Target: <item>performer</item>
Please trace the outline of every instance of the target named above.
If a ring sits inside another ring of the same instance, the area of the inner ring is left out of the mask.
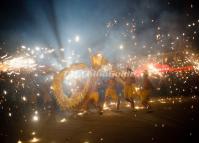
[[[124,96],[127,101],[130,102],[131,106],[131,109],[134,110],[135,110],[135,107],[134,102],[135,98],[137,95],[135,88],[136,87],[135,82],[135,78],[131,69],[129,68],[127,68],[127,74],[124,80],[125,81],[124,86]]]
[[[151,92],[153,88],[152,84],[148,77],[148,71],[145,71],[143,77],[143,86],[141,91],[141,95],[142,105],[147,109],[150,111],[151,111],[151,105],[149,103]]]
[[[102,113],[102,107],[100,105],[100,101],[99,103],[100,99],[98,89],[98,82],[96,77],[95,77],[91,79],[92,82],[88,90],[88,92],[84,100],[83,104],[83,108],[84,110],[88,110],[88,107],[89,103],[93,103],[96,108],[99,112],[101,115]]]
[[[116,92],[118,97],[117,104],[117,108],[119,111],[120,107],[120,101],[123,96],[123,87],[124,87],[121,81],[117,78],[116,81]]]
[[[117,103],[117,107],[116,105],[117,110],[119,110],[119,101],[118,103],[119,98],[117,94],[116,87],[116,82],[117,82],[115,78],[116,77],[112,78],[108,81],[108,85],[106,90],[105,93],[105,102],[110,101],[110,99]]]
[[[101,113],[103,109],[103,105],[105,101],[105,93],[107,85],[107,81],[106,83],[105,79],[100,79],[100,82],[98,84],[98,88],[99,98],[100,96],[99,102],[101,110]]]

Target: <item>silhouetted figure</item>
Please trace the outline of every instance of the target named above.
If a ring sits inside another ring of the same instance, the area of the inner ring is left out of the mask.
[[[151,109],[151,105],[149,103],[151,92],[153,88],[152,84],[148,77],[148,73],[149,72],[145,71],[143,77],[143,86],[141,92],[142,105],[147,109],[149,109],[150,112]]]
[[[134,110],[135,110],[135,107],[134,102],[135,98],[137,95],[135,88],[136,87],[135,82],[135,78],[133,74],[133,71],[129,68],[127,68],[127,74],[124,80],[125,81],[124,84],[124,97],[126,100],[126,101],[130,102],[131,106],[131,109]]]
[[[115,102],[116,102],[117,106],[118,107],[116,107],[118,111],[119,109],[119,104],[118,99],[119,101],[119,96],[118,96],[116,87],[117,83],[116,79],[115,78],[111,78],[108,82],[108,83],[105,94],[105,100],[106,102],[111,100]]]

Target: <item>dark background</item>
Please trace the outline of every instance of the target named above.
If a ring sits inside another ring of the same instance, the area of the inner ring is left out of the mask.
[[[0,44],[4,44],[4,48],[14,49],[24,43],[30,45],[34,45],[38,44],[49,45],[55,47],[64,47],[67,35],[69,37],[75,34],[81,33],[83,35],[88,47],[90,46],[96,48],[98,44],[103,49],[103,43],[107,40],[104,36],[106,24],[110,19],[126,17],[130,15],[138,20],[144,19],[154,19],[158,24],[163,23],[168,25],[175,23],[179,29],[186,27],[190,23],[195,22],[199,19],[198,14],[198,8],[199,6],[197,0],[102,0],[57,0],[59,1],[51,0],[1,0],[0,5]],[[138,26],[137,34],[147,29],[150,25],[146,25],[145,28]],[[198,31],[197,34],[192,42],[198,46]],[[199,28],[187,31],[191,34]],[[163,18],[167,15],[166,19]],[[193,7],[190,7],[192,3]]]

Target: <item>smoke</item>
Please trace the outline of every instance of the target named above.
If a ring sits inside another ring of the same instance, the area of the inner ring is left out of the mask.
[[[63,48],[65,49],[64,53],[66,57],[71,56],[71,52],[80,55],[80,61],[88,63],[89,59],[88,47],[92,49],[93,53],[99,52],[105,55],[109,60],[114,61],[118,60],[119,57],[123,58],[129,55],[143,55],[154,54],[158,52],[171,51],[182,44],[178,44],[187,39],[182,36],[187,20],[184,14],[183,9],[177,10],[174,4],[172,8],[172,0],[169,5],[167,0],[161,0],[163,1],[155,0],[152,1],[148,0],[105,0],[107,1],[97,0],[94,1],[90,0],[75,0],[71,1],[67,0],[61,0],[57,1],[53,0],[31,0],[25,2],[26,17],[30,17],[31,21],[24,21],[20,19],[21,23],[25,23],[26,26],[17,30],[24,36],[19,36],[17,39],[25,44],[34,46],[41,46],[53,48]],[[76,35],[80,35],[80,43],[69,43],[68,40],[73,40]],[[62,51],[55,56],[56,59],[65,57]],[[176,4],[178,3],[182,4],[181,0],[177,0]],[[13,35],[12,31],[9,35]]]
[[[190,44],[189,42],[186,43],[187,36],[183,37],[183,33],[185,32],[186,24],[186,20],[184,20],[183,13],[181,14],[169,9],[165,6],[169,5],[164,1],[158,2],[160,1],[151,1],[146,0],[137,2],[133,5],[127,6],[132,11],[121,18],[121,16],[116,17],[111,20],[107,22],[109,26],[107,29],[108,33],[107,39],[104,46],[103,53],[105,53],[107,57],[113,61],[119,58],[124,58],[129,56],[127,55],[141,55],[156,54],[159,52],[166,52],[173,51],[181,49]],[[119,48],[121,44],[125,47],[121,51]]]
[[[48,0],[47,2],[47,6],[45,3],[45,6],[43,5],[45,15],[46,15],[48,21],[51,28],[53,32],[54,36],[59,48],[63,48],[63,47],[60,36],[59,27],[57,19],[58,16],[56,14],[55,8],[54,4],[55,6],[54,0]]]

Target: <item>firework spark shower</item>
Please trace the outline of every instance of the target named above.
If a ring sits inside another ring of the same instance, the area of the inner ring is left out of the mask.
[[[134,142],[198,142],[198,134],[195,130],[199,128],[198,122],[199,86],[199,17],[198,13],[199,3],[195,0],[83,0],[8,0],[0,3],[0,93],[0,143],[17,143],[38,142],[42,143],[55,142],[61,143],[68,142],[74,143],[111,142],[127,143]]]

